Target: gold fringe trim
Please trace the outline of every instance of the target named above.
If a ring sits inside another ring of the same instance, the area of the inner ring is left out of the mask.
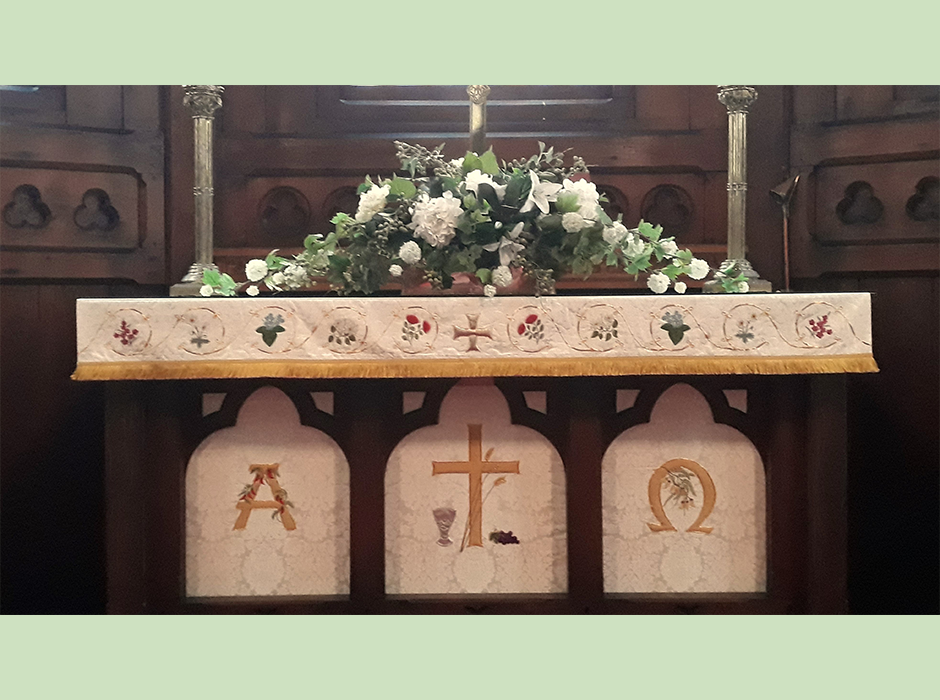
[[[162,380],[252,378],[428,378],[451,377],[672,375],[704,375],[753,374],[766,375],[868,373],[880,371],[871,354],[815,357],[750,357],[592,358],[529,358],[356,360],[220,361],[107,362],[79,364],[71,378],[80,381],[116,380]]]

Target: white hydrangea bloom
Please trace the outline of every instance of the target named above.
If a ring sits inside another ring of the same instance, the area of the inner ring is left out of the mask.
[[[581,230],[584,226],[584,219],[580,213],[572,212],[568,212],[563,215],[562,220],[562,224],[565,230],[570,233],[575,233]]]
[[[205,297],[209,297],[213,295],[213,291],[214,291],[212,286],[205,284],[200,289],[200,295]]]
[[[667,256],[674,256],[678,252],[678,248],[677,244],[673,241],[663,241],[661,246],[663,253]]]
[[[483,289],[485,296],[490,297],[494,297],[497,291],[495,286],[487,284],[489,285],[485,285]]]
[[[389,272],[391,276],[395,277],[399,277],[402,275],[403,271],[402,267],[397,264],[392,264],[389,268]]]
[[[491,280],[496,287],[508,287],[513,281],[511,269],[506,266],[500,266],[493,270]]]
[[[246,264],[245,271],[246,276],[249,281],[256,282],[262,280],[267,274],[267,263],[263,260],[257,259],[253,259]]]
[[[745,280],[741,280],[743,281],[738,282],[735,287],[735,291],[739,293],[747,293],[749,290],[749,283]]]
[[[247,288],[246,293],[250,296],[255,297],[253,296],[258,296],[259,292],[259,288],[255,285],[252,285]]]
[[[655,294],[662,294],[669,288],[670,284],[669,277],[660,272],[652,273],[647,280],[647,285]]]
[[[491,186],[497,194],[497,198],[501,201],[508,186],[496,184],[491,175],[483,173],[479,170],[473,170],[465,176],[464,184],[467,191],[479,195],[478,188],[480,184],[487,184]]]
[[[379,212],[385,207],[386,199],[390,192],[389,185],[378,186],[374,184],[371,188],[361,194],[358,208],[355,217],[356,221],[362,223],[368,222]]]
[[[700,280],[705,278],[710,270],[707,262],[697,258],[693,258],[689,264],[689,270],[688,274],[691,279],[696,280]]]
[[[684,294],[687,290],[687,286],[685,282],[680,281],[675,283],[674,288],[676,292],[680,294]]]
[[[272,277],[271,281],[275,285],[279,286],[283,286],[286,282],[285,275],[281,272],[276,272]]]
[[[625,248],[623,248],[625,254],[631,258],[635,258],[643,254],[645,249],[645,245],[642,239],[638,236],[631,233],[627,235],[627,244]]]
[[[564,179],[562,187],[562,193],[572,193],[577,195],[581,215],[585,218],[594,220],[597,215],[597,210],[599,203],[599,194],[594,183],[588,181],[583,179],[575,181],[568,179]]]
[[[415,229],[415,233],[435,247],[442,247],[448,244],[456,233],[455,229],[458,219],[463,212],[460,201],[449,191],[437,198],[425,198],[416,204],[412,222],[410,226]]]
[[[307,279],[306,271],[302,265],[296,263],[292,263],[283,269],[284,282],[289,286],[294,287],[301,287],[306,283]]]
[[[414,241],[408,241],[402,245],[397,256],[406,264],[413,265],[419,262],[422,257],[421,251],[419,245]]]
[[[604,240],[612,247],[616,246],[629,236],[629,233],[626,227],[620,222],[615,222],[611,227],[606,227],[603,233]]]

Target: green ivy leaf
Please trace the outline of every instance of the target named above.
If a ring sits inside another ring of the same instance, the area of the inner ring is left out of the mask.
[[[220,287],[222,278],[221,275],[217,270],[205,269],[203,273],[203,284],[209,285],[215,287]]]
[[[463,173],[466,174],[475,170],[479,170],[483,171],[483,162],[481,158],[475,154],[468,151],[464,157],[462,168]]]
[[[476,275],[480,282],[485,285],[490,283],[491,279],[491,270],[487,268],[481,268],[476,270]]]
[[[399,178],[396,175],[390,183],[389,181],[390,194],[395,195],[399,195],[406,199],[411,199],[416,195],[417,190],[414,184],[410,180]]]
[[[493,154],[492,147],[479,158],[481,166],[480,168],[483,173],[493,175],[498,174],[499,170],[498,164],[494,152]]]

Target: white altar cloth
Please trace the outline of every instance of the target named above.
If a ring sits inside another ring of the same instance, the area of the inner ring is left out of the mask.
[[[567,376],[650,374],[804,374],[878,371],[872,355],[870,294],[864,293],[781,293],[734,295],[482,297],[312,297],[79,299],[77,305],[77,380],[222,378],[235,377],[372,377]]]

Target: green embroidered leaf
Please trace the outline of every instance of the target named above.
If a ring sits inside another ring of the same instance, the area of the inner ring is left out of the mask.
[[[690,330],[690,327],[684,324],[680,326],[676,326],[668,324],[663,324],[660,329],[667,331],[670,339],[674,345],[678,345],[682,340],[686,331]]]

